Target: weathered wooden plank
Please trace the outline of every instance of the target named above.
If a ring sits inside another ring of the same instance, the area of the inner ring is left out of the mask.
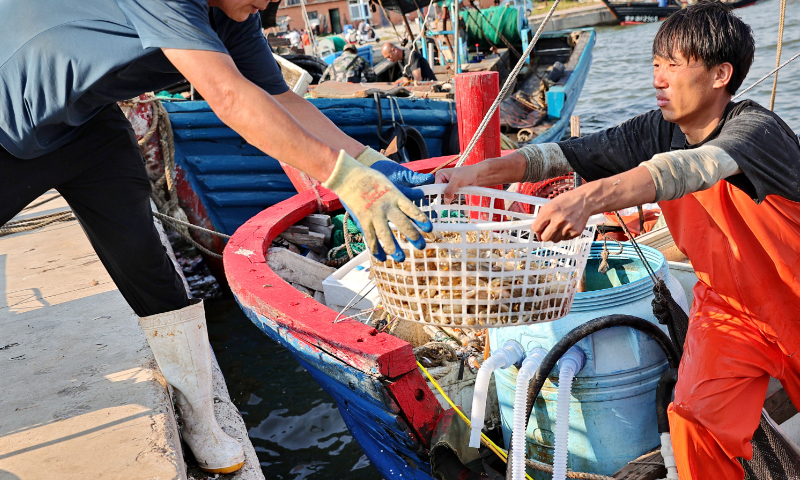
[[[401,415],[405,417],[409,424],[415,425],[426,447],[430,447],[429,442],[439,418],[443,414],[443,409],[423,378],[419,370],[416,369],[391,382],[386,382],[385,386],[399,407]]]
[[[295,225],[288,227],[284,233],[299,234],[308,234],[310,229],[306,226],[295,224]]]
[[[314,232],[303,233],[285,232],[278,236],[299,245],[304,245],[308,247],[319,247],[324,245],[325,241],[325,236],[322,234]]]
[[[323,290],[322,281],[330,275],[335,272],[335,269],[309,259],[290,251],[286,249],[276,247],[268,249],[267,260],[269,267],[283,279],[288,282],[292,283],[296,283],[312,290]]]
[[[332,225],[324,225],[309,223],[302,221],[294,226],[301,226],[308,229],[311,233],[312,232],[324,235],[324,242],[326,245],[330,243],[333,227]],[[330,217],[325,216],[326,219]]]
[[[660,446],[634,460],[617,472],[611,477],[621,480],[654,480],[664,478],[667,473],[660,451]]]
[[[302,225],[308,225],[331,226],[331,220],[330,216],[323,214],[311,214],[306,217],[298,223]]]
[[[799,412],[793,404],[786,391],[782,387],[773,393],[767,396],[764,405],[765,409],[769,415],[776,423],[780,424],[791,418]]]

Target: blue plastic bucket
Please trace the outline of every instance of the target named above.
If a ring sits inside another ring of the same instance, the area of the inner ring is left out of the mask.
[[[574,380],[571,399],[568,466],[570,470],[610,475],[632,460],[659,445],[660,439],[656,424],[655,391],[658,380],[667,367],[665,356],[658,345],[645,334],[626,327],[616,327],[593,334],[576,344],[586,353],[587,363]],[[657,324],[652,312],[653,285],[643,264],[630,244],[625,244],[622,255],[615,255],[619,248],[614,242],[608,245],[612,254],[609,259],[610,268],[605,275],[598,272],[602,242],[594,242],[586,269],[586,292],[577,293],[570,314],[557,321],[534,325],[488,330],[492,350],[499,348],[510,338],[519,341],[527,352],[538,346],[548,350],[567,333],[579,325],[596,318],[611,314],[626,314],[640,317]],[[537,398],[527,431],[527,457],[551,464],[553,459],[558,377],[555,369]],[[495,371],[496,386],[501,412],[503,434],[507,448],[510,443],[517,368]],[[660,278],[668,279],[668,264],[660,251],[641,245],[644,256]],[[550,479],[549,475],[529,469],[533,478]],[[672,295],[683,296],[683,290]]]

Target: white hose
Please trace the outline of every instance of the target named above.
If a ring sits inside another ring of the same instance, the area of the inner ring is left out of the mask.
[[[498,368],[506,368],[523,360],[524,356],[524,350],[520,344],[513,340],[508,340],[502,349],[495,352],[482,364],[475,381],[471,417],[471,432],[469,446],[473,448],[479,448],[481,439],[481,432],[484,425],[485,417],[485,412],[488,388],[492,372]]]
[[[517,375],[515,391],[512,438],[512,470],[510,480],[524,479],[526,468],[525,456],[526,450],[526,439],[525,416],[527,405],[527,394],[530,380],[535,374],[548,352],[541,348],[537,348],[528,353]]]
[[[667,472],[666,480],[678,480],[679,478],[674,455],[671,443],[671,437],[669,432],[661,433],[661,444],[662,442],[661,452]]]
[[[553,474],[553,480],[566,480],[568,445],[569,415],[572,383],[574,375],[585,365],[585,356],[582,350],[576,347],[572,347],[559,359],[559,379],[555,433],[555,440]]]

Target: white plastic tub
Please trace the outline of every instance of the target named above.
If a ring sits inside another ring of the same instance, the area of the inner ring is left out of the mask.
[[[362,297],[343,313],[343,316],[352,316],[363,310],[371,309],[380,304],[379,294],[370,277],[371,268],[369,258],[370,252],[365,250],[328,277],[322,282],[325,299],[328,307],[338,312],[342,312],[345,307],[354,302],[355,297]]]
[[[287,84],[293,92],[301,96],[306,93],[308,87],[312,81],[312,77],[307,71],[278,55],[273,56],[281,67],[283,76]]]

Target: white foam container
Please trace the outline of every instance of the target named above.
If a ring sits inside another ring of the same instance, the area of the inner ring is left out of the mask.
[[[380,296],[370,276],[371,270],[370,259],[370,252],[366,249],[328,277],[322,282],[325,299],[328,307],[336,311],[340,312],[358,296],[363,297],[346,311],[342,316],[353,316],[364,310],[370,309],[380,304]]]

